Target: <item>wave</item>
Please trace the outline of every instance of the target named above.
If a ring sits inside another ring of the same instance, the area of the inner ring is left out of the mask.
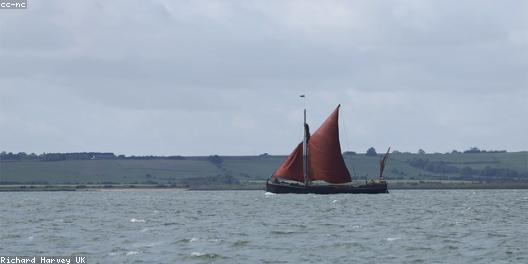
[[[226,258],[218,254],[212,253],[195,252],[191,252],[190,256],[193,258],[204,259],[221,259]]]
[[[238,240],[234,242],[233,245],[233,246],[237,247],[241,247],[246,245],[250,243],[250,241],[246,240]]]
[[[170,244],[175,244],[188,243],[192,243],[200,241],[202,239],[195,237],[191,237],[193,238],[183,238],[173,242]]]
[[[269,233],[274,234],[285,235],[297,233],[296,231],[286,230],[274,230]]]

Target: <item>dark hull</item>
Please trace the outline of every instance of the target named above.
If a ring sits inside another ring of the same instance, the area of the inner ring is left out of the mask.
[[[276,183],[267,181],[266,186],[266,191],[268,192],[280,194],[283,193],[290,193],[305,194],[309,193],[318,194],[329,194],[352,193],[362,193],[369,194],[388,193],[387,183],[385,181],[379,182],[375,182],[367,183],[363,185],[356,186],[346,185],[327,185],[323,186],[317,185],[307,186],[299,184],[291,184],[280,182]]]

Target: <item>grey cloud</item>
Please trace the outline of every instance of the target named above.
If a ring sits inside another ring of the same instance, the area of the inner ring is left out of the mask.
[[[84,2],[56,1],[50,2],[34,1],[29,9],[16,13],[5,11],[0,20],[0,122],[3,136],[0,147],[13,151],[71,151],[100,150],[140,154],[201,154],[220,153],[229,154],[288,153],[301,134],[299,122],[304,105],[297,96],[301,93],[308,93],[309,120],[316,127],[339,102],[343,104],[343,134],[345,149],[363,150],[372,145],[382,148],[391,143],[396,149],[414,151],[418,148],[443,151],[475,145],[491,148],[526,149],[528,143],[518,131],[527,131],[527,125],[520,121],[527,115],[528,65],[528,5],[524,2],[504,1],[499,4],[492,1],[325,1],[90,1]]]

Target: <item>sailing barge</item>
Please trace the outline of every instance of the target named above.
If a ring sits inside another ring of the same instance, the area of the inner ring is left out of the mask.
[[[338,106],[313,135],[310,135],[308,124],[306,122],[306,108],[304,111],[304,133],[303,142],[301,142],[266,182],[266,191],[273,193],[302,193],[326,194],[349,193],[388,193],[387,184],[383,177],[383,172],[390,148],[385,155],[380,161],[380,174],[378,180],[373,180],[357,185],[352,184],[352,180],[349,172],[345,164],[341,151],[339,139],[338,117],[340,105]]]

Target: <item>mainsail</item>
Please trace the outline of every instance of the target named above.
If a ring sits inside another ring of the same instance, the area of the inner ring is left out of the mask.
[[[321,180],[330,183],[346,183],[351,181],[350,175],[344,161],[341,151],[339,137],[338,118],[340,105],[334,111],[324,122],[315,133],[311,136],[308,144],[309,146],[309,164],[310,180]]]
[[[303,143],[301,142],[288,157],[280,166],[273,175],[274,178],[279,178],[287,180],[302,182],[304,181],[303,158]]]

